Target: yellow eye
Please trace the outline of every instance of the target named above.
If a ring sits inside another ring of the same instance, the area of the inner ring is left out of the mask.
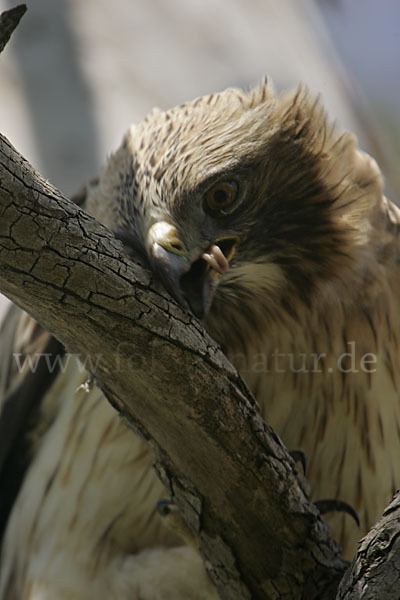
[[[206,211],[213,213],[227,214],[232,209],[236,199],[238,191],[238,186],[234,181],[218,182],[207,191],[205,199],[205,207]]]

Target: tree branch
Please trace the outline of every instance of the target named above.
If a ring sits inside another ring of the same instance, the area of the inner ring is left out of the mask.
[[[371,530],[361,542],[358,551],[350,569],[346,574],[342,582],[336,600],[392,600],[399,597],[400,583],[400,532],[399,528],[400,518],[400,492],[398,492],[389,506],[385,510],[382,518]]]
[[[22,17],[25,13],[27,9],[26,5],[24,3],[6,11],[3,11],[0,15],[0,54],[8,42],[12,34],[18,25]]]
[[[399,492],[380,521],[363,540],[356,556],[335,594],[346,567],[314,506],[307,501],[296,467],[274,432],[263,422],[253,397],[223,353],[194,318],[183,311],[142,267],[127,260],[113,234],[65,198],[47,182],[0,135],[0,289],[57,336],[71,353],[85,354],[100,387],[130,427],[147,440],[155,452],[157,473],[179,506],[189,526],[197,534],[208,569],[223,598],[231,600],[250,598],[328,600],[390,600],[399,592],[400,544],[399,540],[400,500]],[[0,14],[0,53],[27,8],[23,4]]]
[[[155,453],[157,470],[191,528],[199,536],[201,549],[222,598],[287,598],[332,598],[345,567],[315,507],[307,502],[295,465],[275,434],[262,420],[253,397],[219,348],[202,328],[196,319],[184,312],[152,278],[151,274],[125,257],[111,232],[65,198],[52,186],[41,178],[4,138],[0,138],[0,289],[12,300],[31,314],[62,341],[70,352],[87,355],[93,365],[97,382],[113,405],[133,428],[149,441]]]

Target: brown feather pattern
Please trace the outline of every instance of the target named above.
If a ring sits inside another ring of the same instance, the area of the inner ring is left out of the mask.
[[[240,239],[228,270],[218,276],[218,287],[204,325],[219,342],[255,394],[263,414],[290,449],[302,449],[308,456],[311,499],[336,498],[351,504],[360,513],[360,531],[346,514],[327,515],[333,532],[350,558],[358,540],[381,514],[400,482],[399,321],[400,275],[399,210],[384,197],[382,178],[375,161],[358,149],[354,135],[338,132],[329,122],[320,103],[303,88],[279,96],[265,80],[250,92],[228,89],[163,112],[155,108],[140,125],[132,127],[98,179],[87,186],[85,208],[118,234],[145,266],[152,267],[146,235],[157,220],[173,224],[192,262],[215,241],[231,236]],[[151,467],[151,451],[119,421],[97,388],[85,393],[79,386],[85,378],[72,363],[55,381],[41,399],[39,425],[31,439],[33,459],[13,509],[4,540],[5,559],[1,577],[3,597],[45,598],[130,597],[143,592],[166,594],[172,588],[176,599],[216,598],[194,549],[181,546],[180,539],[166,528],[155,509],[156,501],[165,494]],[[231,212],[218,219],[204,212],[204,197],[213,184],[233,180],[237,183],[238,200]],[[63,520],[56,519],[61,495],[67,503]],[[181,562],[186,561],[190,576],[182,576]],[[60,563],[68,566],[68,577],[59,570]]]

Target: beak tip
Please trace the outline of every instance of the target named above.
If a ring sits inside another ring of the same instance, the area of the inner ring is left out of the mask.
[[[229,267],[229,261],[234,251],[237,240],[232,238],[223,239],[224,246],[219,246],[213,242],[195,261],[191,262],[186,251],[182,250],[183,246],[178,250],[167,243],[161,235],[164,230],[158,230],[155,226],[150,241],[149,252],[154,270],[168,291],[183,308],[190,309],[194,316],[201,320],[206,317],[211,307],[216,287],[217,276],[226,272]]]

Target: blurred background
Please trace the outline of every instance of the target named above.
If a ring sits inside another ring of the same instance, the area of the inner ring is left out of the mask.
[[[400,147],[400,2],[396,0],[279,0],[105,0],[26,0],[28,10],[0,58],[0,130],[37,169],[68,195],[74,192],[84,180],[98,172],[110,152],[116,148],[129,124],[141,120],[154,105],[163,108],[230,86],[250,87],[268,73],[278,89],[290,88],[302,82],[321,95],[330,115],[343,127],[351,129],[358,135],[361,146],[377,159],[386,177],[386,192],[394,201],[400,197],[399,155]],[[15,5],[20,1],[0,0],[0,12]]]

